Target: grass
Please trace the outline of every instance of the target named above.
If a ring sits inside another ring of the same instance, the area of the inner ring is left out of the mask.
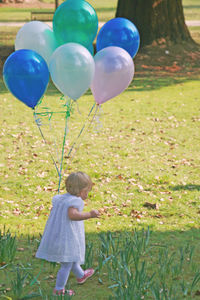
[[[52,8],[42,8],[44,9],[38,8],[34,8],[34,6],[29,8],[21,8],[19,4],[19,8],[7,7],[1,7],[0,20],[2,21],[9,22],[10,20],[15,21],[19,21],[23,22],[26,21],[26,22],[31,20],[31,11],[42,11],[42,10],[51,12],[55,9],[53,5]],[[97,13],[100,22],[105,22],[115,17],[115,13],[117,5],[117,0],[109,0],[111,1],[101,0],[96,1],[94,0],[90,0],[89,3],[93,6]],[[198,2],[200,2],[197,0],[183,0],[183,4],[184,12],[186,20],[200,20],[200,6]],[[50,3],[54,4],[55,2],[51,0],[52,1],[48,0],[44,1],[40,1],[48,4]],[[59,2],[62,3],[62,1]]]
[[[184,12],[186,20],[200,20],[200,5],[198,0],[183,0],[183,4]]]
[[[122,277],[131,284],[126,291],[131,293],[133,287],[129,274],[134,278],[140,274],[145,279],[139,282],[137,292],[141,297],[147,289],[146,299],[183,299],[184,292],[186,299],[191,299],[199,290],[198,272],[199,250],[200,243],[199,234],[199,192],[200,188],[199,179],[199,110],[199,52],[192,48],[184,56],[180,56],[180,49],[170,48],[169,54],[162,48],[153,56],[158,49],[145,49],[135,59],[136,69],[135,78],[127,90],[114,99],[102,105],[102,113],[91,128],[85,132],[80,140],[80,144],[72,162],[65,155],[64,166],[67,175],[70,171],[83,170],[91,176],[95,184],[86,206],[86,211],[94,207],[100,210],[102,215],[100,219],[86,222],[87,241],[94,244],[92,254],[94,266],[101,270],[84,288],[76,287],[74,276],[70,280],[71,286],[76,289],[77,295],[73,299],[79,299],[83,292],[83,299],[93,299],[94,293],[97,299],[108,299],[108,295],[114,299],[122,299],[119,293],[124,293]],[[58,177],[49,154],[54,152],[52,137],[46,126],[42,126],[50,146],[45,145],[33,120],[32,111],[12,96],[6,89],[1,79],[0,83],[1,135],[1,229],[5,224],[12,234],[17,234],[17,255],[8,266],[2,265],[2,293],[15,299],[34,293],[42,293],[44,299],[50,299],[50,294],[55,282],[55,277],[58,266],[41,263],[33,257],[51,207],[51,199],[58,187]],[[121,251],[110,258],[108,263],[103,263],[111,254],[103,255],[101,233],[110,231],[113,235],[120,238],[121,244],[126,243],[126,232],[134,232],[135,228],[139,234],[149,226],[151,233],[150,251],[139,256],[139,265],[138,269],[127,263],[129,272],[125,273],[118,263],[124,257],[129,257],[127,247],[122,247]],[[89,90],[78,102],[81,116],[75,106],[69,124],[69,132],[67,136],[66,154],[87,119],[87,115],[94,101]],[[60,109],[60,95],[51,82],[43,100],[52,109]],[[64,125],[61,117],[58,121],[55,117],[52,121],[54,133],[60,143]],[[158,298],[165,295],[158,292],[162,290],[171,291],[171,298]],[[187,266],[188,257],[194,246],[196,250],[193,252],[193,262]],[[174,258],[169,268],[162,269],[162,265],[170,258]],[[159,281],[158,270],[162,271],[163,281]],[[24,283],[26,287],[22,292],[19,287]],[[174,286],[174,278],[176,278],[178,290]],[[61,192],[64,192],[64,185],[62,181]],[[156,270],[155,278],[150,280]],[[44,117],[43,124],[47,123]],[[102,124],[101,130],[97,129]]]
[[[195,26],[197,27],[189,27],[189,30],[192,37],[199,45],[200,43],[200,26]]]
[[[192,299],[197,295],[199,290],[200,272],[197,262],[199,258],[199,254],[198,250],[199,244],[199,230],[192,229],[186,232],[179,233],[179,237],[175,232],[152,232],[148,230],[134,230],[131,232],[102,232],[97,235],[87,234],[88,247],[89,251],[86,252],[86,259],[85,268],[93,266],[96,270],[94,277],[89,280],[83,287],[77,286],[74,276],[70,275],[68,287],[72,288],[76,290],[76,296],[72,299],[94,299],[94,297],[99,300],[108,299],[165,299]],[[40,239],[29,235],[23,235],[17,239],[18,248],[14,259],[9,263],[3,262],[0,267],[1,277],[1,298],[6,297],[9,299],[28,299],[32,298],[43,299],[54,299],[51,295],[55,282],[55,275],[60,265],[37,260],[33,258]],[[3,237],[7,237],[6,232]]]
[[[20,8],[10,7],[1,7],[0,20],[0,21],[9,22],[11,19],[13,22],[17,21],[22,22],[26,21],[31,21],[31,12],[34,11],[50,11],[50,12],[54,11],[54,5],[52,8],[46,7],[48,8],[37,8],[33,7],[24,8],[18,7]],[[117,2],[116,0],[109,1],[95,1],[93,0],[88,2],[93,6],[96,11],[98,18],[100,22],[105,22],[112,18],[114,19]]]
[[[53,7],[51,10],[51,8],[45,9],[47,8],[40,9],[42,8],[22,8],[6,7],[2,7],[1,10],[0,18],[1,22],[10,22],[11,19],[13,23],[14,22],[26,22],[31,21],[31,12],[35,12],[40,11],[40,12],[45,11],[53,12],[54,11]]]
[[[105,218],[99,226],[102,230],[111,229],[124,229],[132,226],[132,219],[131,210],[136,209],[141,218],[134,221],[144,226],[145,222],[156,229],[161,228],[160,222],[164,224],[166,229],[181,229],[183,224],[188,227],[198,226],[199,168],[199,148],[198,79],[188,80],[184,78],[159,78],[154,83],[154,77],[149,77],[140,79],[136,78],[128,90],[116,99],[103,104],[103,114],[100,120],[104,127],[99,133],[94,131],[87,133],[85,139],[70,166],[70,170],[79,169],[86,169],[94,180],[96,185],[91,196],[98,208],[104,207],[116,221],[112,224],[105,212]],[[1,135],[2,143],[2,194],[2,208],[1,212],[3,220],[6,224],[12,223],[13,229],[19,226],[20,231],[28,231],[40,221],[36,228],[37,232],[41,232],[49,210],[50,202],[50,195],[55,192],[57,185],[56,173],[49,156],[49,151],[44,144],[33,121],[32,112],[6,91],[1,80],[1,108],[2,114],[1,121],[2,131]],[[79,102],[81,116],[76,110],[72,116],[69,131],[69,144],[71,144],[80,129],[93,102],[92,95],[85,95]],[[50,105],[59,101],[59,95],[51,84],[46,94],[46,102]],[[159,209],[154,211],[143,208],[144,202],[155,202],[160,205]],[[56,128],[55,137],[61,131],[63,124],[55,120]],[[187,213],[188,205],[191,206],[191,212]],[[43,203],[49,203],[49,205],[45,205],[40,208]],[[90,203],[89,208],[94,204]]]

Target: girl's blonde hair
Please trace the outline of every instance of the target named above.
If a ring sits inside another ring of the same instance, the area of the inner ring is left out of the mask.
[[[90,177],[86,173],[80,172],[73,172],[75,173],[71,173],[67,178],[65,182],[65,184],[67,192],[71,194],[72,195],[79,195],[79,193],[85,188],[89,188],[89,190],[92,186],[92,182]]]

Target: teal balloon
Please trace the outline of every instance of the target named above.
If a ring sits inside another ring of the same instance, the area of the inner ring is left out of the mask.
[[[67,0],[60,5],[56,10],[53,19],[53,30],[55,34],[57,40],[60,45],[71,42],[77,43],[87,47],[92,43],[96,36],[98,29],[98,20],[97,15],[93,7],[87,2],[83,0]]]
[[[94,55],[94,48],[93,44],[90,44],[87,48],[89,52],[90,52],[93,57]]]

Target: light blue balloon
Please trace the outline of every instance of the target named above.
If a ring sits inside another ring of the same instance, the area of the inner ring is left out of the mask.
[[[114,46],[119,47],[124,49],[129,53],[131,57],[134,57],[137,53],[139,48],[140,42],[140,36],[138,30],[134,24],[129,20],[125,18],[114,18],[105,23],[98,33],[97,40],[96,44],[97,52],[104,48],[111,46]]]
[[[92,56],[88,50],[83,46],[79,44],[75,43],[67,43],[57,48],[53,54],[51,58],[49,68],[52,80],[60,92],[74,100],[77,100],[81,95],[85,93],[90,86],[94,75],[95,67],[94,60]]]

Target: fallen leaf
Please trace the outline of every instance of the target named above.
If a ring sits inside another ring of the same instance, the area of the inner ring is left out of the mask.
[[[164,217],[160,214],[158,214],[152,217],[158,218],[162,218]]]
[[[25,249],[23,248],[17,248],[17,251],[23,252]]]
[[[17,208],[13,210],[13,214],[16,215],[20,215],[21,213],[21,211]]]
[[[142,212],[140,212],[136,210],[132,209],[130,213],[130,216],[136,218],[137,219],[141,219],[142,217]]]
[[[198,290],[195,292],[195,296],[200,296],[200,290]]]
[[[124,179],[121,174],[120,174],[116,176],[118,179],[123,180]]]
[[[159,207],[160,206],[156,203],[152,204],[154,203],[145,202],[143,206],[144,207],[146,207],[152,209],[156,209],[156,211]]]

